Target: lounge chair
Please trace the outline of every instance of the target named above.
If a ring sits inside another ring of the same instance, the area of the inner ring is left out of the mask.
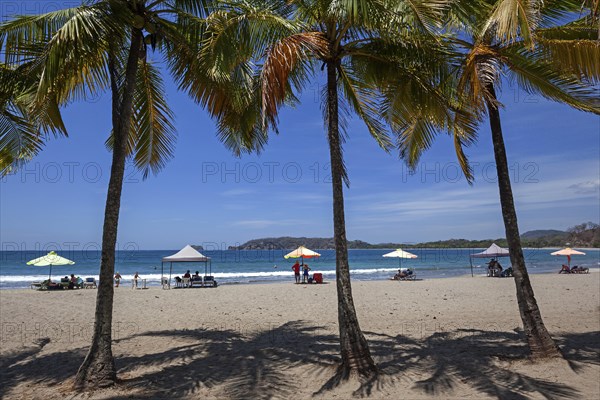
[[[400,280],[416,280],[416,274],[413,270],[409,269],[406,272],[406,274],[404,276],[400,277]]]
[[[192,287],[196,286],[201,287],[203,286],[203,281],[202,277],[192,277],[190,282],[190,286]]]
[[[182,278],[182,287],[190,287],[190,278],[184,278],[186,277]]]
[[[161,279],[161,285],[163,289],[168,288],[170,288],[170,283],[169,278],[163,277]]]
[[[214,276],[204,276],[203,282],[203,286],[213,287],[217,287],[217,282],[214,278]]]
[[[43,282],[31,282],[30,287],[32,289],[37,290],[42,289],[43,285]]]
[[[590,273],[589,272],[589,268],[585,267],[581,267],[575,266],[571,268],[571,273],[584,274]]]
[[[399,272],[392,277],[391,280],[405,281],[408,280],[416,280],[416,274],[412,269],[408,269],[404,271],[400,270],[398,270]]]
[[[97,288],[97,283],[94,277],[87,277],[83,283],[83,288],[87,289],[96,288]]]

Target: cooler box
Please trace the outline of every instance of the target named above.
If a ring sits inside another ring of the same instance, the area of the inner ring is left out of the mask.
[[[323,283],[323,278],[322,273],[314,273],[313,276],[313,281],[316,283]]]

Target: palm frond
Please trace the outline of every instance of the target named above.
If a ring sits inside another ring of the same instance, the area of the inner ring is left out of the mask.
[[[300,90],[306,82],[309,75],[311,58],[322,58],[328,51],[328,42],[320,32],[306,32],[289,36],[273,44],[267,51],[263,67],[260,76],[262,99],[263,130],[268,125],[275,126],[277,122],[278,109],[293,93],[293,89]]]
[[[582,80],[586,80],[595,85],[600,84],[600,40],[561,40],[553,39],[549,40],[543,39],[538,39],[539,48],[544,52],[547,59],[551,60],[555,68],[578,77]]]
[[[145,179],[150,171],[157,174],[173,156],[177,134],[173,124],[174,116],[165,97],[165,89],[160,72],[152,63],[141,61],[138,68],[136,90],[134,97],[133,130],[136,140],[133,159],[136,167],[142,171]]]
[[[15,69],[11,69],[0,63],[0,176],[9,173],[33,158],[43,147],[47,133],[52,133],[56,136],[67,134],[57,103],[51,92],[42,98],[36,98],[36,75],[32,73],[28,64]]]
[[[132,157],[136,168],[143,172],[143,179],[147,178],[150,172],[156,175],[166,164],[172,158],[177,135],[173,122],[174,116],[165,97],[165,87],[159,70],[151,63],[140,59],[136,79],[136,86],[133,101],[133,113],[127,148],[128,155]],[[113,138],[112,133],[106,143],[107,147],[112,150]]]
[[[562,24],[566,21],[572,19],[574,15],[581,15],[584,11],[585,5],[585,1],[579,0],[544,0],[539,2],[537,6],[540,11],[540,26],[545,27],[550,27]]]
[[[361,80],[359,75],[354,73],[350,65],[344,65],[338,69],[339,75],[339,81],[344,97],[351,108],[362,120],[368,128],[370,134],[377,142],[382,149],[389,153],[393,147],[393,143],[386,130],[379,114],[379,105],[377,100],[379,96],[377,89],[373,86]]]
[[[539,23],[540,17],[539,9],[536,1],[526,0],[498,0],[495,5],[487,21],[483,27],[482,36],[491,32],[502,43],[512,43],[518,40],[523,40],[528,46],[533,47],[533,34]]]
[[[395,11],[399,16],[402,23],[407,24],[414,29],[418,29],[433,34],[438,33],[442,27],[445,16],[450,9],[453,1],[447,0],[402,0],[397,2]]]
[[[211,7],[217,1],[213,0],[169,0],[173,2],[172,3],[173,9],[189,14],[201,17],[205,17],[210,13]]]
[[[515,45],[500,49],[500,53],[504,58],[504,62],[507,66],[511,74],[515,76],[520,86],[529,93],[537,93],[549,99],[567,104],[580,110],[600,114],[600,101],[597,90],[583,83],[572,75],[567,75],[559,70],[551,63],[546,61],[544,53],[539,51],[533,52]]]

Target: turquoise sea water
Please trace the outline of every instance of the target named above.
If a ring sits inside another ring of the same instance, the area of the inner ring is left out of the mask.
[[[211,258],[212,274],[220,284],[293,281],[291,266],[293,262],[282,257],[291,250],[256,250],[240,251],[207,251],[203,253]],[[402,259],[402,267],[411,267],[417,272],[418,278],[427,279],[450,277],[471,274],[470,255],[483,249],[409,249],[418,259]],[[19,288],[29,287],[30,282],[47,279],[50,268],[27,266],[26,261],[42,256],[46,252],[32,251],[1,251],[0,256],[0,289]],[[115,271],[119,271],[125,280],[131,279],[136,271],[152,285],[159,285],[161,274],[161,258],[173,254],[178,250],[161,250],[137,251],[117,251]],[[377,280],[388,279],[398,270],[399,259],[382,258],[389,250],[376,250],[350,250],[349,255],[352,280]],[[73,266],[56,266],[52,268],[52,275],[54,279],[73,273],[77,276],[98,278],[100,255],[99,251],[65,251],[58,254],[76,262]],[[562,264],[566,262],[566,257],[551,256],[552,249],[524,249],[527,265],[529,273],[542,273],[557,272]],[[335,254],[333,250],[318,250],[322,257],[304,261],[310,265],[312,272],[322,272],[326,281],[335,280]],[[600,249],[590,250],[585,249],[586,256],[574,256],[571,264],[591,268],[600,268]],[[187,270],[204,272],[204,264],[194,263],[173,264],[173,276],[182,275]],[[473,271],[475,275],[486,275],[486,259],[473,259]],[[510,266],[509,258],[501,258],[500,262],[504,268]],[[165,264],[165,275],[169,274],[169,265]]]

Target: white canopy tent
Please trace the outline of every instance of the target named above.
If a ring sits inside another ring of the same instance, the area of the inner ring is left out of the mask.
[[[210,276],[212,277],[212,270],[211,261],[210,257],[205,256],[199,252],[190,245],[186,245],[185,247],[178,252],[172,255],[163,258],[161,265],[161,282],[165,281],[164,280],[164,264],[168,262],[170,266],[169,271],[169,280],[168,285],[169,289],[172,276],[172,271],[173,263],[183,262],[200,263],[204,263],[205,267],[205,277]]]
[[[499,257],[506,257],[510,256],[509,250],[503,248],[499,246],[493,243],[490,247],[482,252],[473,254],[469,258],[488,258],[495,259]],[[471,272],[473,277],[473,266],[471,261]]]
[[[470,256],[473,258],[492,258],[505,257],[510,255],[508,250],[503,248],[502,248],[494,243],[492,243],[492,244],[489,248],[482,252],[473,254]]]

